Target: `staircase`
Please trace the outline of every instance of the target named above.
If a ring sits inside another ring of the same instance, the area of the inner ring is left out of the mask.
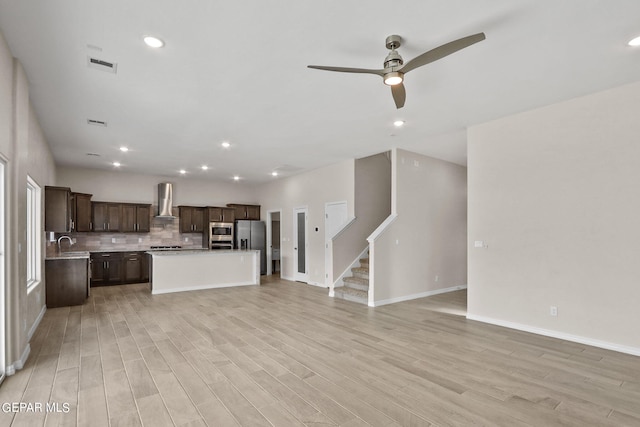
[[[367,257],[359,260],[360,266],[351,269],[352,275],[353,276],[345,277],[343,279],[344,286],[335,288],[334,292],[336,297],[363,304],[368,305],[369,275],[369,258]]]

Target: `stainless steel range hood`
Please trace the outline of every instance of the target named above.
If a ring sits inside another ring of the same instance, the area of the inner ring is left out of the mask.
[[[161,218],[171,219],[176,218],[172,213],[172,183],[158,183],[158,213],[154,218]]]

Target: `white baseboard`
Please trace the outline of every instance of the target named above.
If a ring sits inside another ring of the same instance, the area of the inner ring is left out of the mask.
[[[318,287],[327,288],[327,285],[323,283],[315,282],[311,282],[311,281],[307,283],[307,284]]]
[[[445,293],[466,289],[468,285],[461,285],[452,287],[428,291],[420,293],[397,297],[392,298],[383,300],[374,301],[373,304],[369,304],[370,307],[376,307],[410,300],[432,296],[440,294]]]
[[[640,348],[627,346],[609,342],[566,333],[558,331],[545,329],[523,324],[487,317],[467,314],[467,319],[495,325],[549,337],[578,343],[638,356],[640,356]]]
[[[14,375],[16,371],[21,370],[24,366],[29,356],[30,352],[30,345],[28,342],[19,360],[16,361],[12,364],[5,367],[5,373],[7,376]]]
[[[34,322],[28,334],[28,341],[30,341],[32,337],[40,323],[46,311],[46,305],[43,305],[43,306],[38,316]]]

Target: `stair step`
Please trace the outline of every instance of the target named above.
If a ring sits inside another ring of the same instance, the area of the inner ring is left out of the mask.
[[[358,267],[356,268],[352,268],[351,270],[354,277],[356,277],[368,279],[369,277],[369,271],[368,267]]]
[[[368,292],[369,286],[369,280],[364,278],[356,277],[345,277],[343,280],[345,287],[362,291]]]
[[[367,305],[368,303],[368,292],[354,289],[347,287],[340,287],[335,289],[335,296],[347,300]]]
[[[363,258],[359,260],[360,263],[362,267],[368,267],[369,265],[369,258],[367,257],[368,258]]]

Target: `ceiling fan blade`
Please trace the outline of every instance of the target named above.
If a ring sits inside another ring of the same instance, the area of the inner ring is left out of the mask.
[[[486,38],[484,33],[478,33],[445,44],[424,53],[414,58],[402,66],[398,71],[406,73],[414,69],[430,63],[443,58],[449,55],[483,40]]]
[[[399,84],[391,86],[392,95],[396,105],[397,109],[399,109],[403,107],[405,102],[406,96],[406,92],[403,83],[399,83]]]
[[[360,68],[338,67],[328,66],[324,66],[308,65],[308,68],[323,70],[330,71],[340,72],[355,73],[373,74],[383,76],[385,70],[364,69]]]

